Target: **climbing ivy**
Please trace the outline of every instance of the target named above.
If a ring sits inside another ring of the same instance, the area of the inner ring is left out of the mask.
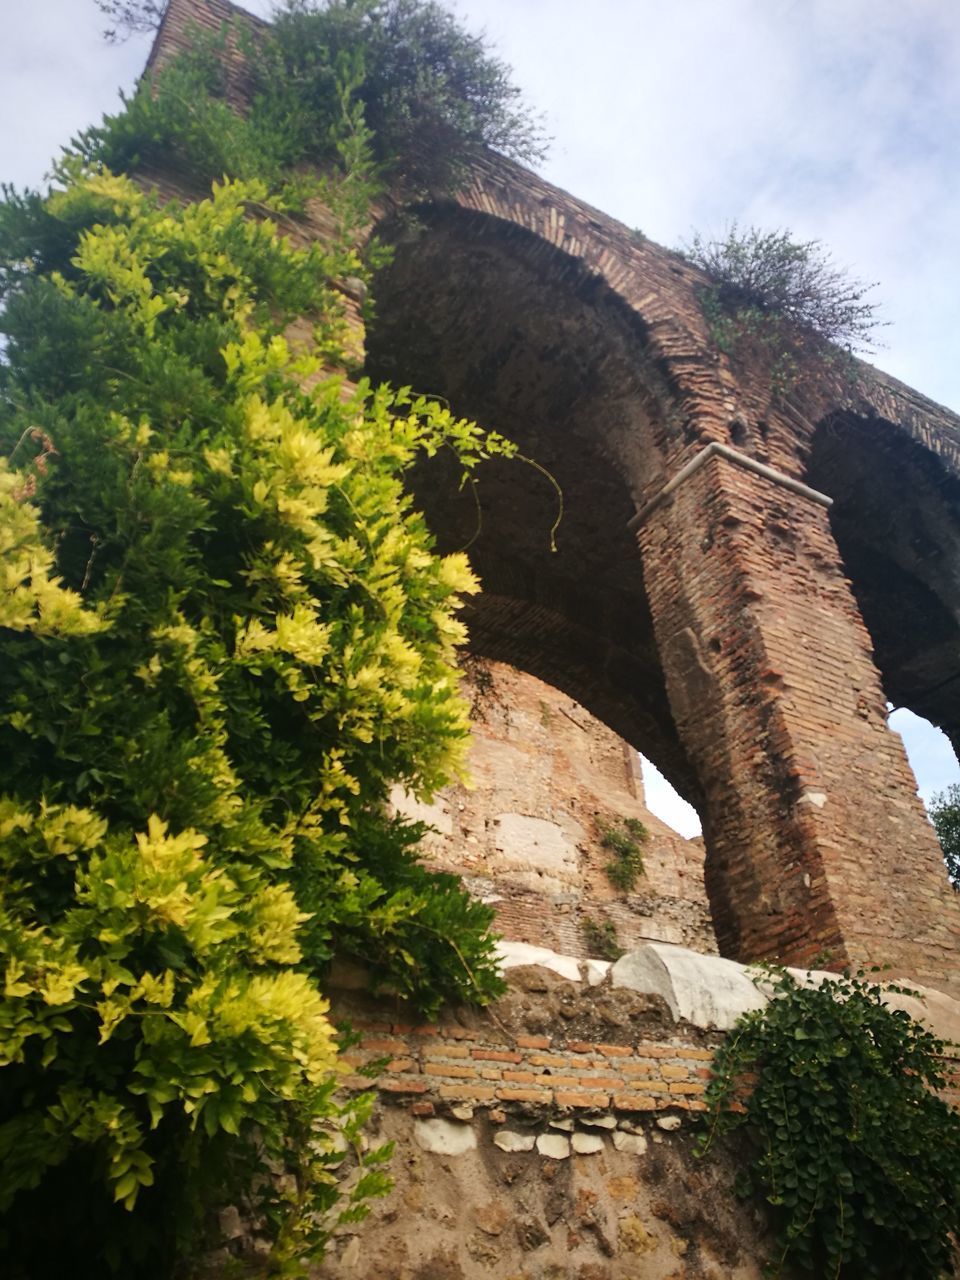
[[[953,1245],[960,1227],[960,1116],[936,1095],[946,1084],[942,1057],[946,1046],[921,1024],[883,1003],[884,989],[862,978],[829,978],[817,985],[798,982],[785,970],[770,969],[759,981],[770,986],[772,998],[765,1008],[744,1014],[716,1055],[706,1097],[709,1110],[699,1152],[704,1155],[724,1133],[743,1127],[750,1138],[754,1157],[738,1188],[743,1195],[759,1194],[770,1204],[779,1235],[779,1255],[769,1270],[823,1278],[932,1280],[949,1272]]]

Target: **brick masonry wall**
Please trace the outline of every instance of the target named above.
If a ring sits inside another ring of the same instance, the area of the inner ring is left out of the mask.
[[[656,1112],[701,1112],[713,1057],[724,1035],[687,1028],[653,1038],[622,1038],[609,1042],[582,1040],[560,1032],[545,1034],[505,1034],[493,1018],[470,1029],[450,1022],[418,1023],[396,1021],[386,1013],[381,1017],[351,1017],[351,1025],[362,1037],[345,1055],[346,1064],[356,1069],[382,1061],[383,1069],[373,1082],[369,1075],[345,1075],[343,1088],[354,1091],[374,1090],[387,1102],[405,1106],[415,1117],[448,1114],[460,1104],[487,1109],[496,1117],[533,1109],[544,1115],[611,1113],[623,1117]],[[960,1053],[943,1060],[948,1086],[943,1095],[954,1107],[960,1107],[960,1057]]]
[[[376,1087],[381,1094],[409,1099],[413,1115],[433,1115],[439,1105],[454,1103],[484,1104],[496,1109],[512,1103],[563,1110],[633,1114],[673,1108],[687,1112],[706,1109],[702,1099],[714,1050],[685,1043],[653,1042],[599,1043],[550,1035],[516,1035],[505,1049],[503,1042],[451,1025],[420,1025],[386,1022],[380,1025],[366,1024],[360,1045],[346,1054],[348,1064],[357,1067],[385,1057],[389,1059]],[[345,1078],[345,1088],[369,1089],[370,1078],[354,1074]]]
[[[463,875],[470,890],[496,908],[496,930],[507,938],[547,947],[568,955],[588,955],[583,923],[610,923],[623,950],[654,939],[709,953],[717,951],[703,878],[704,847],[701,839],[685,840],[646,808],[637,753],[572,699],[536,679],[498,662],[469,667],[464,689],[474,708],[473,737],[468,763],[471,784],[447,788],[428,806],[397,791],[394,806],[411,818],[423,820],[435,829],[423,842],[427,859],[434,868]],[[604,828],[626,831],[625,820],[640,821],[647,834],[639,840],[644,868],[631,890],[616,890],[603,869],[616,855],[602,843]]]
[[[544,969],[510,970],[510,991],[490,1011],[449,1011],[435,1024],[420,1024],[400,1006],[390,1009],[353,994],[337,994],[335,1012],[348,1017],[363,1039],[347,1055],[353,1069],[379,1061],[385,1064],[376,1081],[358,1073],[344,1078],[346,1089],[378,1092],[370,1143],[395,1142],[399,1148],[390,1168],[396,1184],[386,1200],[374,1203],[368,1221],[338,1233],[319,1275],[327,1280],[638,1280],[759,1280],[773,1247],[762,1206],[737,1199],[733,1191],[742,1154],[725,1145],[704,1162],[695,1159],[696,1124],[721,1034],[672,1020],[658,997],[564,981]],[[946,1063],[954,1081],[949,1100],[960,1106],[960,1059]]]

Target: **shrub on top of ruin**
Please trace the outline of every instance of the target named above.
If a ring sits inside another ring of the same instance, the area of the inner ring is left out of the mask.
[[[820,241],[795,241],[787,230],[765,231],[753,226],[742,232],[734,222],[723,238],[707,240],[697,232],[683,252],[713,279],[721,306],[734,314],[751,310],[781,319],[851,351],[872,351],[873,334],[881,323],[876,314],[876,304],[865,300],[876,284],[859,281],[835,265]]]
[[[792,385],[805,354],[827,355],[836,347],[848,354],[874,351],[876,330],[883,325],[868,294],[876,285],[862,282],[835,265],[820,241],[795,241],[787,230],[765,231],[752,227],[742,231],[735,222],[721,239],[706,239],[698,233],[680,251],[709,276],[711,284],[701,292],[701,303],[713,342],[728,354],[746,343],[758,344],[772,352],[774,390]]]
[[[542,160],[547,145],[542,125],[512,81],[510,68],[492,52],[484,36],[468,33],[446,8],[432,0],[283,0],[268,27],[238,21],[233,25],[240,50],[247,55],[245,124],[226,121],[226,58],[210,58],[211,38],[195,32],[192,51],[177,59],[174,80],[189,72],[190,84],[178,83],[165,106],[204,155],[204,177],[247,176],[245,154],[250,149],[276,167],[337,161],[330,125],[349,113],[369,140],[380,177],[413,192],[454,187],[471,156],[486,147],[524,163]],[[169,67],[144,80],[126,107],[159,123],[160,128],[140,127],[141,142],[153,152],[169,155],[167,131],[154,105],[158,85],[172,74]],[[122,32],[156,25],[159,5],[153,0],[96,0]],[[220,145],[224,130],[243,145],[221,147],[224,168],[209,170],[211,136]],[[218,128],[213,136],[200,117],[211,110],[204,96],[213,98]],[[124,167],[115,153],[103,157],[113,168]]]

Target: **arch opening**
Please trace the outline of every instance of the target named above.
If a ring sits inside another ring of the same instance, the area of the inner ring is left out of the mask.
[[[367,374],[443,398],[455,411],[511,438],[535,465],[496,460],[484,466],[476,491],[460,487],[451,462],[438,457],[416,469],[414,492],[444,552],[467,547],[483,590],[466,609],[473,653],[518,667],[566,693],[653,761],[685,800],[701,806],[700,786],[674,726],[644,584],[641,556],[627,525],[643,489],[662,473],[658,444],[670,428],[671,390],[645,351],[641,324],[583,265],[529,232],[495,218],[445,206],[420,212],[429,234],[416,234],[400,223],[383,229],[394,256],[375,282],[376,316],[367,333]],[[553,480],[563,493],[563,516],[552,552],[550,534],[559,502]]]

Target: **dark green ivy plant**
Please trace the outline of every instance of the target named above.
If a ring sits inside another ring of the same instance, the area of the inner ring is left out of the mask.
[[[960,1223],[960,1116],[937,1093],[945,1088],[944,1043],[906,1013],[883,1004],[883,988],[862,978],[832,977],[815,986],[799,983],[786,971],[775,968],[757,980],[773,988],[767,1007],[743,1015],[716,1056],[706,1098],[709,1109],[698,1152],[705,1155],[723,1134],[743,1129],[753,1157],[737,1188],[742,1195],[760,1195],[770,1207],[779,1237],[779,1254],[768,1270],[824,1280],[932,1280],[950,1273]]]

